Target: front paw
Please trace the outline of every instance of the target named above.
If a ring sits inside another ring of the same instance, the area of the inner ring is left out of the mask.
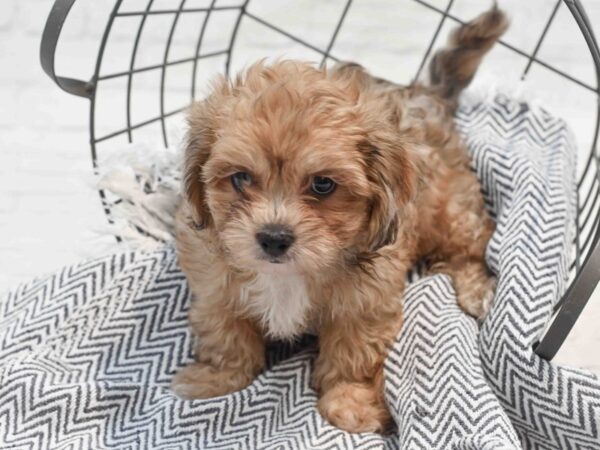
[[[186,400],[211,398],[226,395],[244,388],[248,386],[253,380],[254,376],[246,373],[239,369],[218,369],[212,366],[201,363],[194,363],[183,368],[176,374],[171,383],[171,387],[177,396]]]
[[[391,422],[391,417],[380,392],[372,384],[340,382],[325,392],[318,402],[318,408],[323,417],[333,425],[346,431],[354,433],[371,432],[383,432]]]

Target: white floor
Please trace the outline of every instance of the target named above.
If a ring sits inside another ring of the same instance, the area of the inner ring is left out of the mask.
[[[89,147],[89,101],[62,92],[43,74],[38,61],[39,42],[46,17],[53,2],[49,0],[3,0],[0,9],[0,237],[0,291],[83,258],[103,254],[115,248],[114,241],[98,232],[106,223],[94,186]],[[412,0],[355,0],[332,52],[339,58],[357,59],[376,72],[400,81],[408,81],[414,72],[439,20],[438,16]],[[112,1],[78,0],[65,27],[59,50],[57,67],[61,75],[85,79],[92,73],[101,34]],[[250,3],[250,11],[275,23],[320,48],[325,48],[335,23],[343,8],[343,0],[255,0]],[[534,96],[567,119],[574,130],[583,150],[589,142],[594,122],[595,96],[581,87],[569,86],[552,73],[534,64],[526,86]],[[541,58],[594,86],[595,82],[589,56],[563,4],[539,54]],[[590,369],[600,374],[600,289],[594,296],[556,360]],[[234,68],[259,57],[284,54],[316,60],[319,55],[305,49],[249,20],[243,20],[234,55]],[[531,52],[554,5],[555,0],[506,0],[499,3],[513,16],[513,25],[505,39],[510,43]],[[107,47],[103,73],[126,69],[139,18],[122,18],[116,26]],[[99,105],[100,132],[109,132],[122,125],[124,118],[124,85],[118,80],[104,83]],[[498,80],[499,84],[518,80],[527,60],[499,47],[483,66],[480,80]],[[137,66],[159,63],[162,59],[171,18],[155,15],[147,24],[157,32],[143,35]],[[137,76],[133,95],[141,107],[133,108],[134,123],[158,115],[158,78],[155,72]],[[174,36],[170,59],[186,58],[194,46],[203,13],[183,16]],[[168,73],[166,110],[183,106],[189,97],[190,65],[174,66]],[[225,13],[212,17],[206,33],[204,51],[215,51],[226,47],[235,14]],[[455,0],[451,12],[462,18],[470,18],[488,4],[479,0]],[[198,84],[200,89],[211,74],[222,68],[223,57],[199,64]],[[582,0],[590,14],[592,23],[600,24],[600,1]],[[146,0],[125,0],[123,5],[131,10],[142,10]],[[180,0],[155,0],[155,8],[175,8]],[[209,2],[200,0],[188,0],[187,6],[196,7]],[[447,0],[430,0],[431,4],[445,9]],[[447,23],[441,31],[445,38],[449,28]],[[235,0],[218,4],[237,4]]]

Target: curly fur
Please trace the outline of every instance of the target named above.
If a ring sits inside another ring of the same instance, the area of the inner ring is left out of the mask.
[[[495,8],[455,32],[448,47],[433,57],[431,84],[403,87],[371,76],[357,64],[347,63],[327,72],[301,62],[283,61],[268,66],[260,61],[231,82],[218,79],[209,98],[191,107],[185,164],[185,200],[177,216],[177,240],[180,262],[196,297],[188,316],[197,339],[197,363],[181,370],[173,381],[174,391],[186,398],[205,398],[245,388],[265,366],[264,341],[272,337],[291,339],[310,329],[319,335],[319,351],[312,382],[320,394],[319,409],[330,422],[349,431],[383,431],[391,420],[383,399],[383,361],[402,324],[402,297],[407,272],[419,258],[428,260],[432,270],[452,275],[460,304],[467,313],[480,317],[495,284],[484,263],[484,252],[494,227],[485,209],[478,181],[469,168],[469,160],[452,120],[458,93],[469,83],[482,57],[506,28],[505,16]],[[284,224],[296,237],[282,265],[266,261],[254,237],[264,224]],[[315,175],[334,178],[338,188],[327,198],[317,198],[308,191],[309,181]],[[242,193],[234,188],[229,177],[238,170],[251,173],[253,182]],[[295,293],[281,287],[289,281]]]

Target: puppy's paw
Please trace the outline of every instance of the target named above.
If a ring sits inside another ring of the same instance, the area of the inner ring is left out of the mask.
[[[215,367],[201,363],[194,363],[183,368],[176,374],[171,383],[171,387],[177,396],[186,400],[211,398],[225,395],[242,389],[246,387],[252,382],[254,377],[245,373],[239,369],[216,369]]]
[[[458,303],[461,308],[468,314],[479,320],[483,320],[491,309],[495,292],[496,282],[496,277],[483,277],[468,283],[461,283],[456,285]]]
[[[495,293],[496,283],[496,278],[492,276],[483,261],[462,261],[458,261],[440,262],[431,267],[431,273],[444,273],[452,277],[457,297],[457,303],[465,313],[479,320],[484,319],[492,306]]]
[[[323,417],[333,425],[346,431],[354,433],[371,432],[383,432],[391,421],[391,417],[380,392],[372,385],[364,383],[355,383],[341,382],[325,392],[318,402],[318,408]]]

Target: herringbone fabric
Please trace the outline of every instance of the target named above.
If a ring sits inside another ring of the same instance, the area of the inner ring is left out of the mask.
[[[508,419],[483,376],[477,349],[477,326],[475,320],[465,315],[458,307],[450,277],[437,275],[424,278],[412,284],[405,293],[405,324],[386,362],[386,396],[398,428],[398,444],[401,449],[442,449],[479,450],[520,449],[517,437]]]
[[[459,127],[465,132],[477,172],[497,220],[497,229],[488,248],[488,264],[499,276],[494,308],[483,325],[479,337],[479,348],[484,371],[488,381],[514,425],[525,447],[535,449],[600,449],[600,380],[591,374],[554,365],[538,357],[531,351],[552,313],[552,308],[563,292],[568,275],[568,266],[573,238],[576,201],[574,186],[575,154],[572,138],[564,123],[542,110],[530,110],[527,104],[514,102],[505,97],[497,97],[494,102],[461,108],[458,118]]]
[[[499,278],[495,306],[481,328],[458,309],[450,278],[442,275],[421,278],[409,285],[405,297],[406,322],[386,362],[386,397],[398,428],[388,436],[348,434],[325,423],[315,408],[317,396],[310,386],[311,367],[316,353],[315,340],[307,339],[293,348],[283,345],[269,348],[269,368],[246,390],[213,400],[188,402],[175,398],[168,385],[177,368],[191,361],[192,338],[188,330],[186,315],[191,296],[172,247],[152,251],[123,253],[69,267],[54,276],[19,287],[0,300],[0,449],[462,449],[600,449],[600,381],[591,375],[543,362],[530,351],[564,288],[574,215],[574,147],[564,124],[543,111],[500,97],[488,101],[463,106],[456,119],[471,148],[474,165],[499,226],[488,249],[488,262]]]

